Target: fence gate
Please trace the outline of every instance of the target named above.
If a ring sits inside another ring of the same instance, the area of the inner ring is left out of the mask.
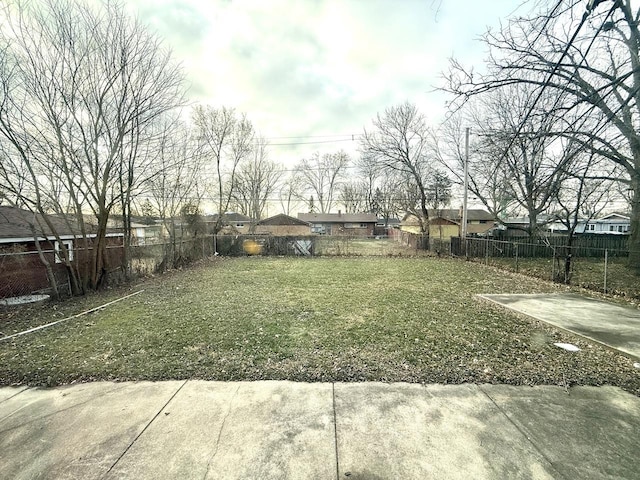
[[[311,240],[303,239],[299,239],[291,242],[291,246],[295,254],[295,255],[310,256],[312,255],[312,249],[313,243]]]

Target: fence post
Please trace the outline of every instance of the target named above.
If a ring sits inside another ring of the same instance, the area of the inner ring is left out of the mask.
[[[487,238],[484,240],[486,241],[485,256],[485,265],[488,265],[489,253],[489,244],[490,240]]]
[[[518,243],[515,243],[515,272],[518,273],[519,264],[518,263]]]
[[[608,251],[609,250],[605,249],[604,272],[604,293],[607,293],[607,277],[608,259]]]

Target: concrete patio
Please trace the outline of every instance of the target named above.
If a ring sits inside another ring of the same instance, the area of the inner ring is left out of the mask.
[[[613,387],[519,387],[488,385],[435,385],[360,383],[237,382],[172,381],[123,383],[100,382],[48,389],[7,387],[0,389],[0,477],[16,479],[53,478],[161,479],[343,479],[506,478],[567,479],[640,478],[640,398]]]

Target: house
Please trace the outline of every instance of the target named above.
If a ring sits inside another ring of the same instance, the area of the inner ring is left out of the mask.
[[[399,228],[400,224],[400,219],[395,217],[383,218],[385,217],[378,217],[376,224],[377,227],[398,228]]]
[[[222,223],[223,227],[219,233],[228,234],[249,233],[250,228],[254,221],[252,218],[242,214],[234,212],[228,212],[223,214]],[[218,220],[219,214],[214,214],[212,215],[203,216],[203,220],[207,228],[207,232],[212,233],[215,226]]]
[[[307,222],[311,224],[311,233],[321,235],[343,235],[365,237],[373,236],[377,218],[376,214],[350,214],[339,211],[336,213],[298,213],[298,219]]]
[[[393,217],[387,217],[389,218],[382,217],[378,217],[375,227],[374,232],[375,235],[389,235],[390,230],[397,229],[400,227],[400,219]]]
[[[143,245],[149,245],[161,243],[169,236],[166,227],[160,223],[149,224],[137,222],[132,222],[131,225],[132,243],[142,246]]]
[[[492,233],[491,231],[490,236],[510,237],[529,237],[530,220],[529,216],[524,215],[524,216],[504,218],[501,222],[504,228],[496,228]],[[539,214],[536,220],[536,223],[539,227],[539,232],[547,231],[549,224],[554,224],[555,218],[545,214]]]
[[[255,234],[264,234],[276,236],[305,236],[311,234],[311,223],[283,214],[279,214],[260,221],[256,223]]]
[[[131,244],[141,246],[162,243],[170,234],[160,218],[136,216],[132,216],[130,225],[131,229]],[[123,222],[122,217],[116,216],[108,220],[107,227],[111,229],[123,230]],[[88,216],[86,221],[92,221]]]
[[[462,213],[462,209],[429,209],[429,237],[448,240],[452,237],[457,237],[461,235]],[[484,234],[494,226],[494,218],[492,214],[482,209],[468,209],[467,214],[467,234],[471,235]],[[406,214],[400,223],[400,230],[417,234],[421,233],[420,223],[418,217],[412,214]]]
[[[585,229],[585,233],[602,234],[613,234],[622,235],[629,234],[631,224],[629,215],[618,213],[612,213],[598,219],[593,219],[588,222]]]
[[[82,262],[86,257],[83,238],[78,227],[73,218],[59,215],[50,215],[46,217],[58,235],[57,240],[42,216],[29,211],[9,206],[0,206],[0,298],[20,296],[48,290],[50,286],[43,260],[38,252],[38,246],[44,259],[51,265],[53,273],[60,285],[68,281],[67,268],[63,262],[62,245],[67,249],[70,261],[74,263]],[[105,263],[107,269],[118,267],[122,262],[123,233],[111,232],[107,234],[107,257]],[[94,225],[85,225],[89,248],[95,235]]]
[[[601,218],[588,220],[584,219],[579,219],[576,226],[575,233],[580,234],[584,233],[589,234],[609,234],[622,235],[629,234],[630,230],[630,216],[619,213],[612,213]],[[537,219],[537,223],[540,227],[539,231],[549,235],[566,235],[568,231],[567,227],[555,216],[547,214],[540,214]],[[528,216],[508,218],[502,222],[506,228],[501,235],[508,237],[521,237],[528,236],[529,220]]]

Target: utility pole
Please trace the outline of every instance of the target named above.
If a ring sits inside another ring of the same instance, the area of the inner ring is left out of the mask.
[[[467,224],[468,212],[468,173],[469,151],[469,145],[470,127],[466,127],[465,134],[465,150],[464,173],[464,181],[463,204],[462,221],[461,240],[465,246],[465,251],[466,249]]]

